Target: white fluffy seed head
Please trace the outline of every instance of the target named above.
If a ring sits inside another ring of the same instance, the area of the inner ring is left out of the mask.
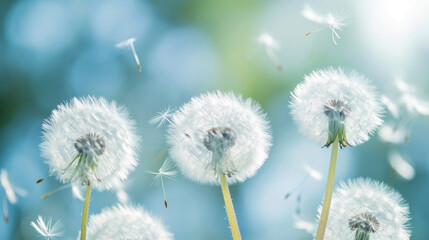
[[[290,104],[292,116],[299,126],[300,131],[309,138],[318,141],[319,144],[324,144],[329,146],[327,140],[334,140],[330,134],[334,128],[332,122],[337,123],[342,126],[336,126],[340,130],[345,130],[346,140],[342,146],[349,145],[355,146],[367,141],[374,132],[383,122],[381,118],[383,111],[383,107],[379,101],[374,87],[368,83],[367,79],[354,71],[349,74],[345,74],[341,68],[335,69],[331,67],[327,69],[315,71],[304,77],[304,82],[300,83],[292,93],[292,100]],[[339,104],[331,104],[334,102]]]
[[[227,173],[229,183],[241,182],[254,175],[268,157],[268,152],[271,146],[271,139],[269,123],[259,104],[250,99],[245,100],[240,96],[231,93],[222,93],[218,91],[201,95],[192,99],[173,114],[172,123],[169,127],[167,139],[171,146],[170,151],[171,157],[184,175],[192,180],[202,183],[219,184],[219,176]]]
[[[324,239],[329,240],[354,240],[358,231],[361,236],[366,235],[373,239],[405,240],[409,240],[411,233],[408,226],[409,216],[409,210],[408,205],[403,199],[401,195],[393,189],[380,182],[369,179],[358,178],[354,180],[350,180],[343,182],[335,189],[332,200],[329,217]],[[319,220],[322,207],[321,205],[319,208]]]
[[[50,168],[50,174],[55,175],[62,183],[85,184],[90,182],[93,187],[100,191],[109,189],[117,183],[127,178],[130,171],[134,169],[137,164],[137,151],[139,139],[135,132],[135,122],[129,119],[127,111],[122,107],[113,102],[109,102],[103,98],[86,97],[81,99],[73,98],[68,102],[58,105],[57,109],[53,110],[51,115],[43,124],[43,134],[41,146],[42,154]]]
[[[103,209],[100,214],[91,215],[89,221],[87,229],[87,239],[90,240],[173,240],[173,235],[166,228],[160,220],[154,217],[141,207],[119,205]],[[80,233],[78,238],[80,240]]]

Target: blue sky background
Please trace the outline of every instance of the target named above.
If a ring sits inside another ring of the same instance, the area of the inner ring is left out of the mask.
[[[219,187],[199,185],[180,176],[165,183],[170,208],[165,209],[161,189],[152,185],[152,176],[146,171],[155,171],[163,163],[155,158],[165,147],[165,127],[157,128],[147,123],[158,112],[169,106],[177,108],[194,96],[212,90],[233,91],[260,102],[271,121],[274,141],[269,158],[254,178],[230,187],[243,239],[312,239],[310,234],[294,227],[296,207],[300,208],[300,219],[315,222],[317,208],[323,197],[330,152],[299,134],[289,112],[290,92],[305,75],[316,69],[339,66],[349,71],[355,69],[372,80],[381,93],[397,100],[400,96],[395,89],[395,80],[399,78],[417,88],[416,93],[423,99],[429,100],[429,17],[429,2],[418,0],[307,1],[315,11],[325,14],[332,10],[340,9],[348,13],[347,24],[335,46],[328,28],[305,37],[305,33],[321,27],[301,16],[305,3],[301,1],[267,0],[228,1],[170,0],[149,1],[127,0],[64,1],[42,0],[1,0],[0,8],[0,167],[8,170],[12,183],[27,190],[28,195],[9,207],[10,223],[0,222],[0,239],[35,239],[36,233],[29,223],[40,215],[62,220],[65,226],[65,239],[76,239],[80,228],[82,201],[73,198],[70,188],[43,200],[39,196],[61,186],[53,177],[36,186],[35,180],[48,174],[48,167],[40,156],[41,128],[42,122],[58,104],[75,96],[102,96],[126,106],[137,123],[143,139],[139,165],[124,184],[132,204],[139,204],[162,219],[177,239],[229,239],[230,233]],[[413,239],[420,240],[428,239],[429,193],[429,117],[420,116],[414,119],[408,144],[388,145],[375,135],[365,144],[339,151],[337,181],[361,176],[383,181],[397,189],[410,204]],[[388,163],[388,153],[393,149],[399,151],[415,169],[415,177],[409,181],[399,176]],[[261,33],[270,33],[282,47],[276,52],[284,71],[277,70],[258,41]],[[89,213],[98,213],[104,207],[116,205],[115,192],[93,192]],[[298,206],[295,195],[285,201],[284,195],[299,184],[306,176],[304,163],[321,172],[324,177],[321,182],[310,178],[300,188],[301,201]],[[130,37],[136,37],[135,47],[142,65],[142,72],[138,71],[130,49],[117,49],[114,45]],[[396,124],[407,114],[403,108],[399,120],[386,113],[385,122]]]

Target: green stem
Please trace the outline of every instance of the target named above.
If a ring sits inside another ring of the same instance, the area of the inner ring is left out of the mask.
[[[359,230],[357,230],[355,234],[355,240],[370,240],[370,234],[367,232]]]
[[[80,239],[82,240],[86,240],[86,232],[88,215],[90,198],[91,192],[91,185],[89,182],[86,189],[86,191],[84,203],[82,215],[81,231],[81,235]]]
[[[241,240],[241,237],[234,209],[228,186],[225,173],[220,176],[221,183],[221,187],[225,203],[225,205],[229,221],[232,234],[233,240]]]
[[[315,240],[323,240],[328,220],[328,217],[331,203],[334,183],[335,177],[336,166],[339,144],[339,142],[338,135],[332,145],[332,148],[330,161],[329,170],[326,188],[320,220],[318,229],[317,234]]]

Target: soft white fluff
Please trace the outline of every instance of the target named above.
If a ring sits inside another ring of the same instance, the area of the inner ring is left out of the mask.
[[[374,132],[383,122],[381,118],[383,110],[381,103],[379,101],[374,87],[368,83],[368,79],[354,71],[349,74],[344,73],[342,69],[331,68],[315,71],[304,77],[304,82],[300,83],[292,93],[292,100],[290,105],[293,118],[299,126],[300,131],[309,138],[315,140],[320,144],[324,144],[328,138],[328,126],[329,120],[324,111],[324,107],[329,101],[338,100],[346,104],[350,111],[344,121],[347,139],[351,146],[360,144],[368,140]]]
[[[87,231],[87,239],[90,240],[169,240],[173,239],[173,235],[166,228],[161,221],[155,218],[141,207],[117,205],[113,207],[103,209],[100,214],[91,215],[89,221]]]
[[[63,230],[64,226],[62,222],[60,221],[53,222],[51,217],[46,221],[39,215],[36,221],[31,221],[30,225],[42,236],[47,240],[54,240],[55,238],[63,235]]]
[[[343,31],[343,28],[348,25],[345,22],[348,16],[345,12],[341,11],[331,12],[329,13],[325,16],[320,16],[322,15],[316,13],[311,7],[311,6],[307,4],[304,8],[302,12],[303,17],[313,22],[315,22],[319,24],[323,24],[324,26],[312,32],[316,32],[328,27],[331,29],[331,36],[334,44],[337,45],[337,40],[335,39],[340,39],[340,37],[338,33],[338,31]],[[306,35],[313,33],[311,32]]]
[[[376,232],[370,234],[370,239],[379,240],[409,240],[411,233],[407,222],[409,221],[409,209],[408,205],[403,199],[401,195],[393,189],[380,182],[369,179],[358,178],[354,180],[350,180],[343,182],[335,190],[333,195],[329,218],[325,234],[325,240],[355,240],[354,236],[355,232],[350,229],[349,224],[349,220],[356,215],[366,213],[376,218],[379,224]],[[319,208],[319,219],[322,207],[321,205]]]
[[[269,132],[270,127],[265,115],[262,111],[260,105],[255,102],[251,99],[244,100],[241,96],[231,93],[223,93],[218,91],[205,94],[193,98],[173,114],[172,119],[172,123],[169,127],[168,132],[168,141],[171,145],[170,150],[171,157],[184,175],[192,180],[202,183],[219,184],[219,175],[224,174],[231,175],[228,179],[229,183],[241,182],[255,174],[257,170],[261,167],[268,156],[268,152],[271,145],[271,136]],[[235,134],[234,144],[228,150],[221,159],[215,159],[212,153],[203,143],[210,129],[219,127],[230,128]]]
[[[43,140],[41,144],[42,156],[46,159],[46,163],[50,166],[50,174],[55,176],[63,183],[69,182],[83,184],[90,180],[92,186],[99,191],[109,189],[116,183],[127,178],[130,172],[134,169],[137,164],[137,156],[138,138],[135,133],[135,122],[129,119],[127,111],[123,107],[119,106],[114,102],[110,102],[102,98],[86,97],[84,98],[73,98],[68,102],[58,105],[57,109],[53,110],[51,116],[43,123]],[[96,134],[104,139],[105,145],[104,151],[101,155],[97,156],[97,166],[94,170],[90,167],[84,168],[80,166],[81,170],[78,175],[75,174],[78,169],[76,162],[68,167],[73,160],[79,153],[74,145],[78,139],[87,134]]]

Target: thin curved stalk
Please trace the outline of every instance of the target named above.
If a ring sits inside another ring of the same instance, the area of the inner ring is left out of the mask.
[[[232,201],[225,174],[222,174],[220,177],[221,183],[221,187],[225,203],[225,205],[232,234],[233,240],[241,240],[241,236],[238,225]]]
[[[318,229],[317,234],[315,240],[323,240],[328,220],[329,212],[331,203],[334,184],[336,168],[337,158],[338,154],[339,142],[338,135],[332,144],[332,148],[330,161],[329,170],[326,188],[320,220]]]
[[[82,215],[81,231],[81,235],[80,239],[82,240],[86,240],[87,218],[88,219],[89,206],[91,191],[91,185],[92,184],[88,183],[86,190],[84,203]]]

